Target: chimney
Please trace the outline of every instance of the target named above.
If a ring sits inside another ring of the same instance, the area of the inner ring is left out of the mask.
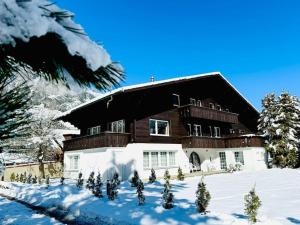
[[[150,82],[154,82],[154,77],[155,76],[151,75],[150,80]]]

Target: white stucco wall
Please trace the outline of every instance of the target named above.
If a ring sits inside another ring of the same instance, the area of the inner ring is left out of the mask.
[[[143,151],[151,152],[153,151],[162,152],[175,152],[175,166],[160,168],[155,168],[157,177],[162,177],[166,169],[168,169],[171,175],[176,175],[179,166],[182,168],[184,173],[189,173],[189,164],[187,155],[183,152],[181,144],[148,144],[134,143],[132,144],[128,144],[127,147],[121,148],[100,148],[69,151],[64,153],[65,177],[76,179],[80,170],[83,174],[83,178],[87,179],[91,171],[95,172],[100,171],[104,180],[110,179],[115,171],[118,172],[123,180],[129,179],[132,175],[134,170],[138,171],[141,178],[148,178],[150,174],[150,169],[143,169]],[[70,165],[69,156],[79,155],[79,166],[78,170],[69,170]]]
[[[266,169],[266,155],[264,147],[246,147],[244,148],[214,148],[212,149],[200,148],[184,149],[188,157],[190,157],[191,152],[195,152],[199,155],[201,163],[201,171],[214,171],[221,170],[220,165],[220,161],[219,152],[225,152],[226,158],[227,168],[230,164],[234,165],[236,164],[234,154],[236,151],[243,152],[244,159],[244,163],[243,170],[257,170]]]

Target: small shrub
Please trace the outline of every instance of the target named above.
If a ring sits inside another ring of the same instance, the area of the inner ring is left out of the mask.
[[[253,189],[248,193],[250,194],[245,195],[244,199],[245,201],[245,213],[248,217],[249,222],[252,223],[256,223],[257,221],[257,212],[260,206],[261,206],[261,202],[258,196],[256,195],[255,188],[251,188]]]
[[[14,172],[13,172],[10,177],[10,181],[13,182],[16,180],[16,177]]]
[[[93,191],[95,187],[95,183],[94,172],[91,172],[88,179],[86,183],[86,188],[92,191]]]
[[[152,167],[151,172],[151,174],[149,178],[149,182],[152,183],[156,181],[156,176],[155,171]]]
[[[63,185],[64,185],[64,180],[66,179],[62,176],[60,179],[60,184]]]
[[[82,189],[84,181],[82,177],[83,176],[81,172],[79,172],[77,181],[76,186],[80,189]]]
[[[168,169],[167,169],[164,174],[164,179],[166,180],[170,180],[171,177],[169,173]]]
[[[103,197],[101,189],[103,185],[100,172],[98,172],[98,174],[96,178],[96,180],[95,187],[93,192],[95,196],[101,198]]]
[[[209,192],[206,187],[206,184],[204,182],[204,178],[202,177],[197,189],[196,194],[196,203],[195,201],[197,208],[198,212],[206,214],[207,212],[206,210],[209,204],[211,197],[211,196]]]
[[[173,192],[172,194],[171,191],[171,186],[169,182],[169,179],[165,179],[166,181],[164,185],[163,198],[162,196],[163,200],[163,204],[162,206],[166,209],[170,209],[174,207],[174,202],[173,204],[174,198]]]
[[[178,170],[177,179],[181,181],[182,181],[186,178],[185,177],[183,173],[181,168],[179,166]]]
[[[130,183],[131,181],[131,186],[133,187],[137,187],[138,183],[139,179],[140,180],[138,172],[135,170],[134,173],[133,178],[132,176]]]
[[[139,205],[143,205],[145,202],[145,197],[143,193],[144,187],[144,186],[143,182],[139,179],[137,182],[137,190]]]

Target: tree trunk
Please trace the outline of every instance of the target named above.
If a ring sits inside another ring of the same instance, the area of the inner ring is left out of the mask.
[[[43,158],[44,153],[43,155],[43,148],[41,144],[39,147],[38,154],[39,170],[40,175],[44,180],[45,178],[45,172],[43,160],[44,156]]]

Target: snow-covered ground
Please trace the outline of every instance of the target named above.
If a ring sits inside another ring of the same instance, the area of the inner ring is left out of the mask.
[[[5,225],[32,225],[36,224],[45,225],[60,225],[61,223],[52,218],[50,218],[42,214],[37,213],[34,211],[19,203],[12,201],[6,199],[2,197],[0,197],[0,224]]]
[[[257,193],[262,201],[262,206],[259,211],[259,225],[275,225],[279,224],[290,225],[300,224],[300,170],[284,169],[273,169],[256,172],[239,172],[231,174],[223,174],[213,175],[205,177],[205,181],[212,197],[210,205],[208,210],[211,211],[206,215],[200,215],[196,210],[194,202],[196,189],[197,185],[201,178],[197,177],[188,178],[184,181],[171,180],[172,190],[175,196],[175,208],[167,210],[161,207],[162,185],[164,181],[153,184],[145,184],[146,205],[142,206],[137,206],[137,197],[135,191],[128,182],[122,183],[119,192],[119,196],[117,200],[113,201],[109,201],[106,197],[102,199],[97,199],[87,190],[78,190],[72,182],[61,187],[56,180],[47,190],[44,186],[0,182],[12,189],[0,189],[0,193],[6,194],[31,203],[35,205],[43,206],[47,208],[56,206],[60,210],[67,210],[70,217],[74,217],[80,221],[91,222],[89,223],[98,224],[102,221],[114,224],[141,224],[146,225],[161,224],[186,224],[221,225],[225,224],[240,225],[244,225],[248,224],[246,216],[244,214],[244,196],[255,184]]]

